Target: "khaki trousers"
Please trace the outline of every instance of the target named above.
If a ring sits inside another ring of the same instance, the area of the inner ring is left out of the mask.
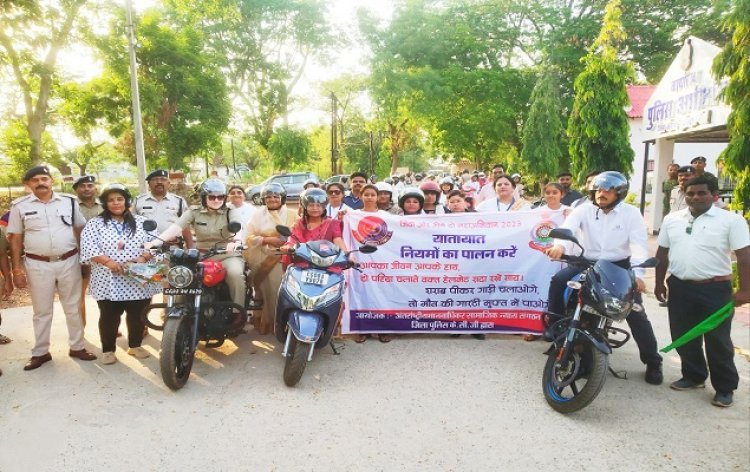
[[[63,261],[48,262],[26,259],[25,263],[33,309],[33,322],[35,337],[35,342],[32,352],[32,356],[41,356],[47,354],[49,350],[55,291],[57,292],[66,317],[70,349],[79,350],[84,348],[82,320],[79,311],[79,303],[81,299],[81,273],[78,254]]]

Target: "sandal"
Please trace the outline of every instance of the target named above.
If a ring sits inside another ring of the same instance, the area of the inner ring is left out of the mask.
[[[12,340],[12,339],[4,335],[0,334],[0,344],[7,344],[11,342]]]
[[[372,336],[369,334],[359,334],[355,337],[354,341],[357,343],[363,343]]]
[[[392,336],[389,334],[378,334],[378,338],[381,343],[387,343],[391,341],[392,340]]]
[[[525,334],[523,337],[524,341],[531,342],[536,340],[540,337],[539,335],[529,334]]]

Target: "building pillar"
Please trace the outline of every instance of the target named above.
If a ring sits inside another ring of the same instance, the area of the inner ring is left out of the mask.
[[[673,162],[674,146],[674,141],[665,138],[657,139],[653,147],[653,157],[654,161],[651,198],[649,215],[646,223],[652,234],[657,234],[662,221],[663,207],[663,200],[662,183],[668,176],[668,167]]]

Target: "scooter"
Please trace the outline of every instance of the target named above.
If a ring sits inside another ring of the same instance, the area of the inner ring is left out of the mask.
[[[345,283],[343,271],[358,266],[349,260],[349,256],[353,251],[343,251],[331,241],[319,240],[300,244],[295,247],[292,255],[295,262],[287,268],[280,286],[275,319],[275,333],[278,341],[284,343],[282,354],[286,359],[283,377],[285,384],[290,387],[296,385],[300,380],[307,364],[312,358],[314,349],[320,349],[331,343],[331,339],[339,320]],[[291,233],[288,227],[280,225],[275,228],[282,237],[288,237]],[[375,252],[377,247],[364,245],[358,251],[367,254]]]

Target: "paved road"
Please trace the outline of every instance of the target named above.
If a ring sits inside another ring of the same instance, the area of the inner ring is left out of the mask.
[[[126,341],[119,339],[118,363],[110,367],[68,359],[64,321],[58,305],[53,330],[52,362],[33,372],[21,371],[31,349],[31,309],[24,307],[4,311],[3,333],[16,340],[0,348],[0,365],[6,373],[0,379],[0,472],[109,470],[168,471],[184,467],[222,471],[367,470],[517,470],[597,470],[750,471],[750,337],[746,325],[734,323],[734,341],[744,354],[736,357],[742,380],[732,409],[711,407],[712,389],[681,393],[645,384],[635,345],[631,342],[613,355],[612,367],[629,372],[627,381],[609,376],[601,394],[590,407],[574,415],[562,416],[546,406],[540,387],[544,342],[524,343],[518,336],[490,336],[485,342],[466,337],[451,339],[442,335],[403,336],[386,345],[373,340],[361,345],[346,340],[341,356],[333,356],[328,349],[317,354],[298,387],[291,389],[282,385],[280,347],[271,336],[243,335],[218,350],[201,350],[188,386],[176,393],[168,390],[159,378],[158,355],[160,332],[148,337],[144,345],[154,356],[141,362],[125,354]],[[665,311],[650,297],[646,301],[661,347],[669,342]],[[667,383],[679,377],[678,359],[672,352],[664,359]],[[100,353],[95,323],[85,329],[89,347]],[[97,313],[95,303],[89,299],[89,313]]]

